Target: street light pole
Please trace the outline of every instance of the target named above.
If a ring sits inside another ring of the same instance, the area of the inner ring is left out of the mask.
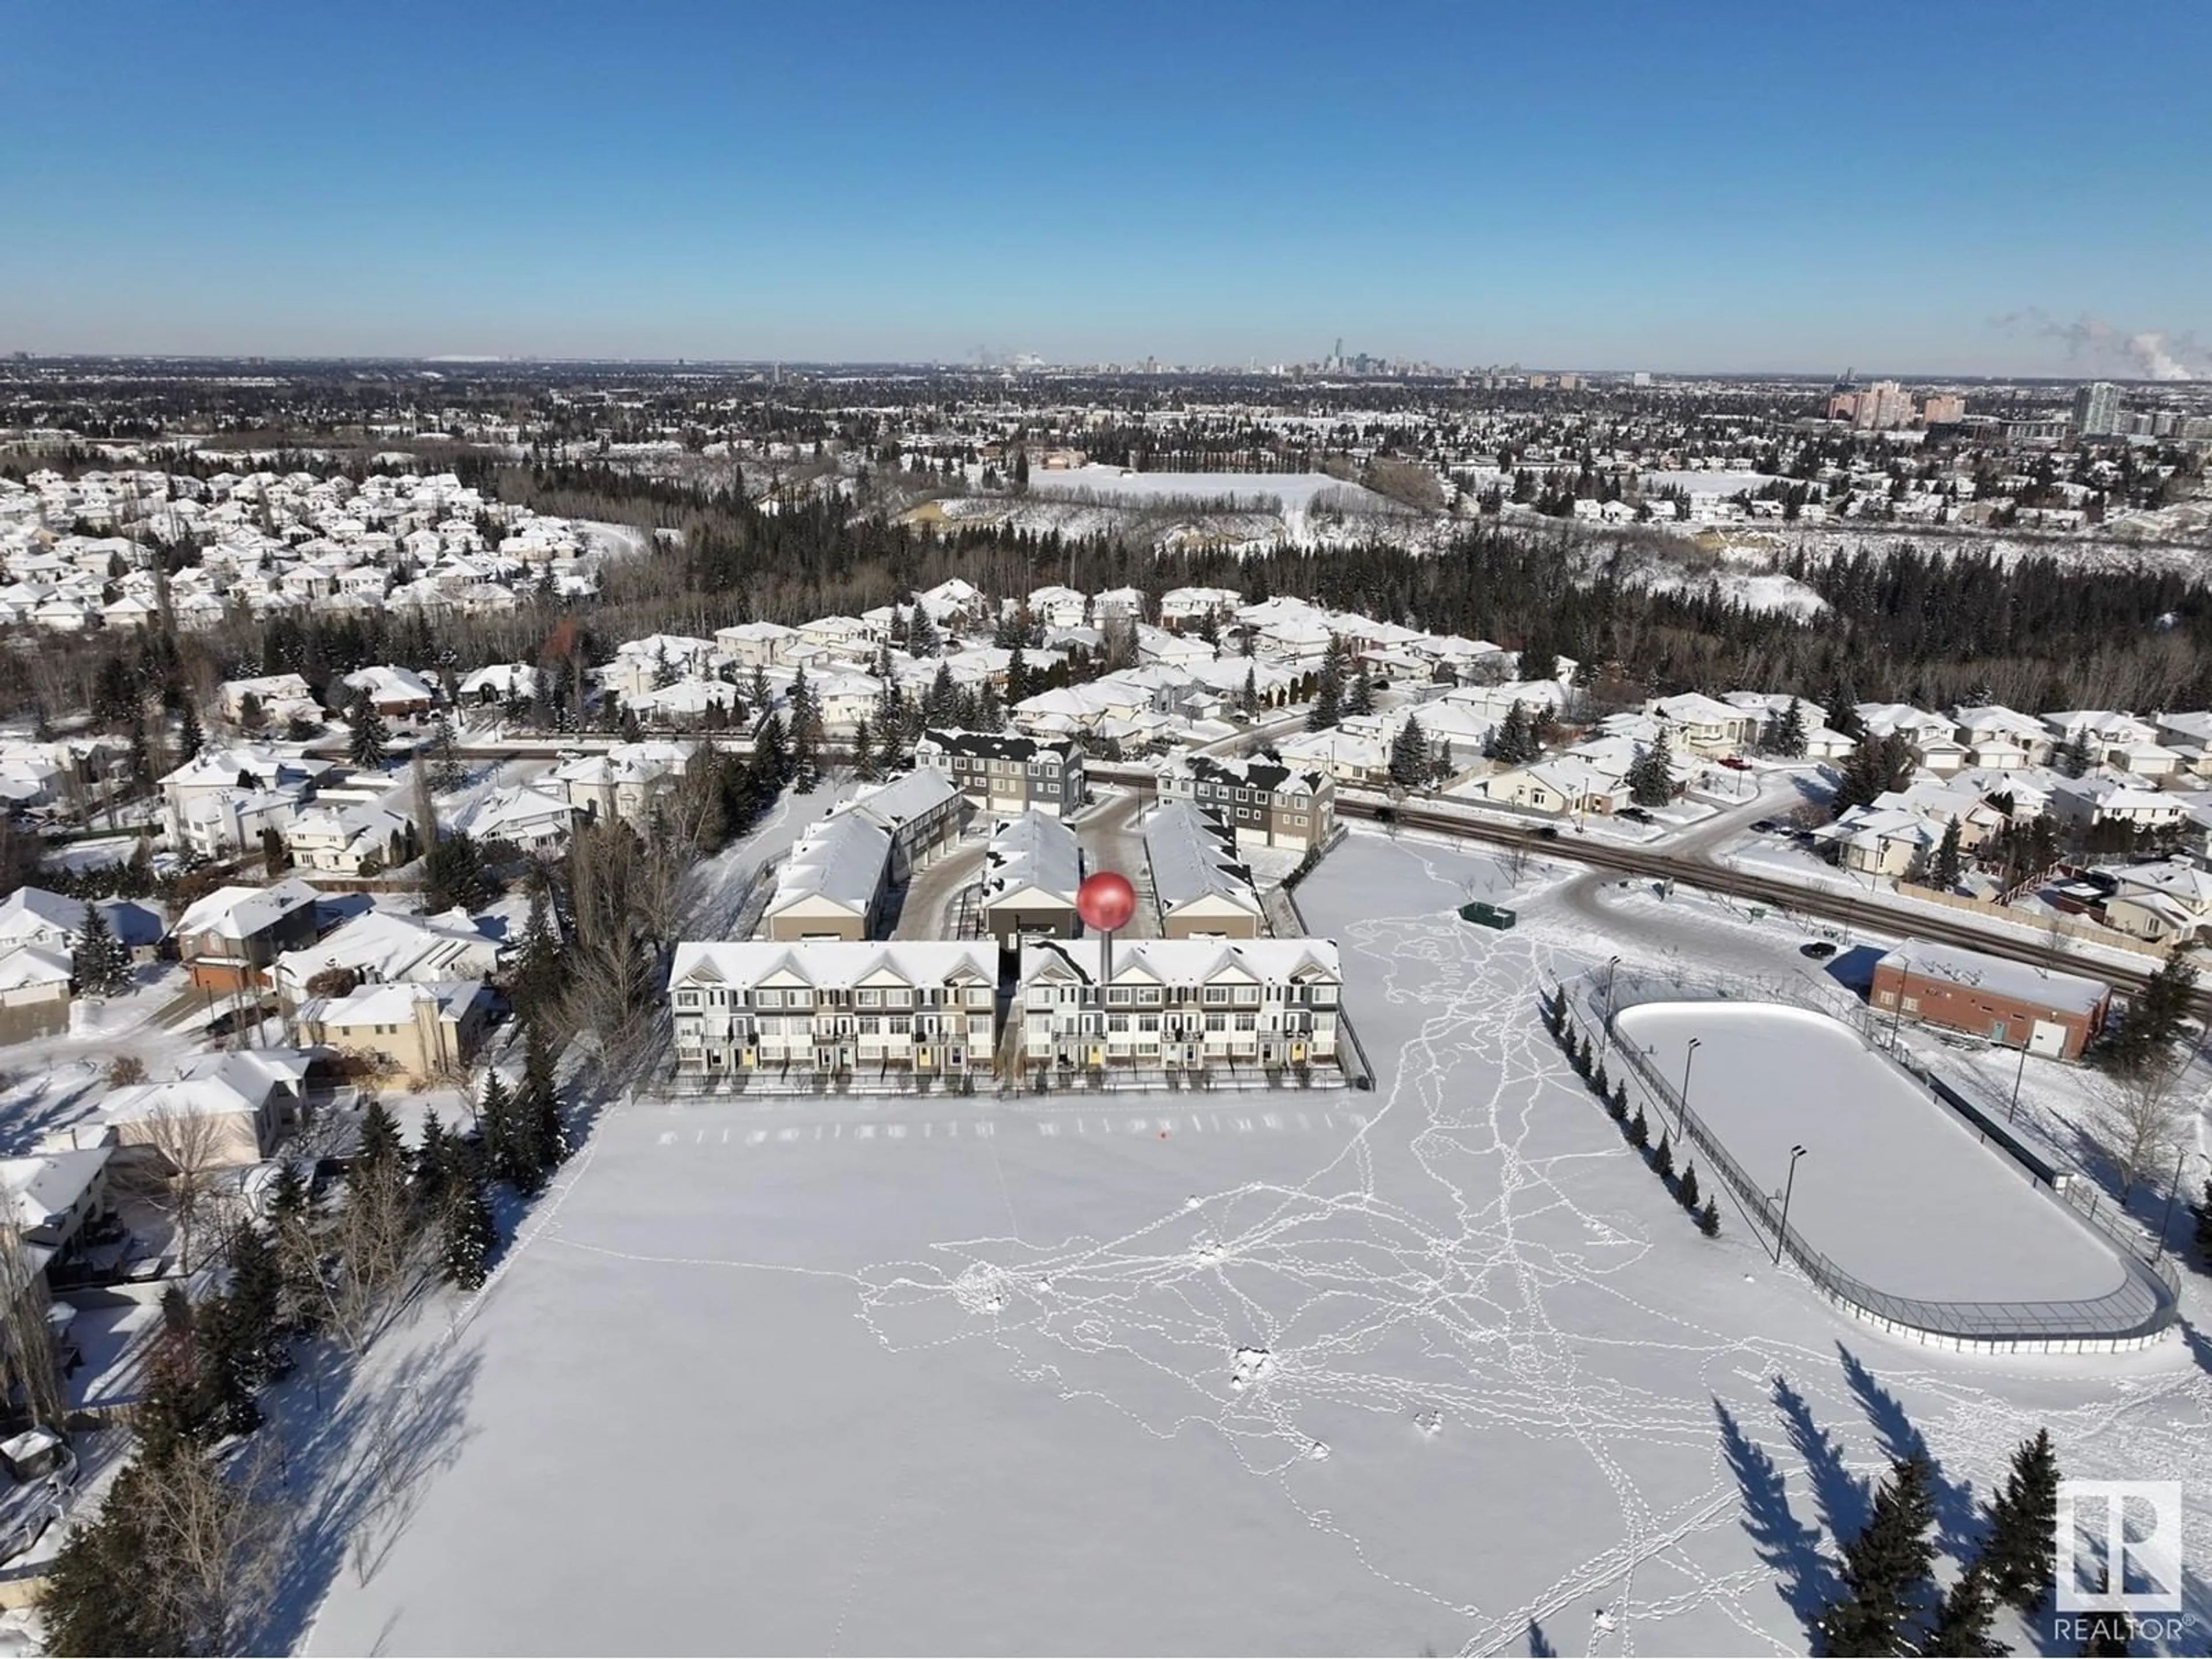
[[[1787,1218],[1791,1196],[1794,1192],[1794,1179],[1798,1160],[1806,1155],[1808,1149],[1802,1145],[1794,1145],[1791,1152],[1775,1246],[1774,1264],[1778,1267],[1787,1229]]]
[[[1601,1060],[1609,1052],[1609,1044],[1615,1012],[1614,983],[1620,957],[1616,955],[1609,959],[1606,993],[1605,1015],[1601,1033]]]
[[[1686,1140],[1686,1117],[1687,1098],[1692,1065],[1695,1053],[1701,1045],[1702,1038],[1691,1037],[1686,1047],[1683,1079],[1680,1094],[1678,1098],[1678,1137]]]
[[[2013,1123],[2016,1116],[2021,1086],[2024,1077],[2025,1062],[2029,1051],[2029,1042],[2023,1040],[2008,1115],[2008,1124]]]

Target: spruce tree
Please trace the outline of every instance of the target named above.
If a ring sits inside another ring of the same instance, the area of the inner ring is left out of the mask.
[[[405,1160],[399,1127],[391,1111],[380,1100],[372,1099],[362,1119],[355,1161],[356,1170],[401,1170]]]
[[[1608,1103],[1612,1115],[1617,1119],[1626,1118],[1627,1113],[1628,1099],[1625,1079],[1614,1081]]]
[[[1316,731],[1333,728],[1341,722],[1345,690],[1344,648],[1340,640],[1333,635],[1327,653],[1321,665],[1314,702],[1306,720],[1307,729]]]
[[[1426,781],[1431,762],[1427,738],[1417,718],[1408,714],[1392,741],[1388,764],[1390,782],[1412,788]]]
[[[429,763],[428,777],[432,787],[447,793],[460,788],[466,783],[466,773],[459,755],[456,734],[448,714],[441,708],[435,717],[428,745]]]
[[[1784,711],[1774,720],[1765,745],[1779,757],[1792,758],[1803,757],[1807,745],[1808,735],[1801,703],[1794,696]]]
[[[1947,891],[1958,884],[1963,867],[1959,821],[1954,819],[1946,824],[1942,836],[1932,857],[1929,872],[1932,884]]]
[[[179,744],[179,760],[188,762],[197,757],[204,745],[204,736],[199,715],[195,704],[188,696],[183,702],[180,712],[180,725]]]
[[[1628,773],[1627,781],[1634,805],[1647,808],[1664,806],[1673,799],[1674,790],[1669,740],[1666,729],[1662,726],[1652,743],[1640,749]]]
[[[489,1069],[480,1091],[478,1114],[490,1175],[523,1194],[534,1192],[540,1183],[540,1172],[529,1137],[519,1118],[514,1099],[502,1075],[495,1068]]]
[[[1370,670],[1364,659],[1358,664],[1353,675],[1345,704],[1345,713],[1354,715],[1371,715],[1374,711],[1374,690]]]
[[[1697,1221],[1701,1232],[1708,1237],[1716,1237],[1720,1230],[1720,1218],[1716,1201],[1709,1195],[1698,1213]]]
[[[1685,1168],[1677,1186],[1678,1200],[1685,1208],[1694,1211],[1699,1206],[1700,1193],[1694,1162],[1690,1162]]]
[[[550,877],[542,872],[532,883],[529,908],[517,955],[510,995],[519,1017],[527,1019],[544,1015],[558,1000],[565,980],[561,934],[554,916],[550,900]]]
[[[1672,1179],[1674,1172],[1674,1159],[1669,1133],[1663,1130],[1653,1157],[1653,1166],[1663,1182]]]
[[[1993,1595],[2025,1613],[2033,1613],[2053,1587],[2058,1467],[2047,1428],[2016,1448],[2004,1485],[1985,1507],[1987,1531],[1981,1555]]]
[[[857,723],[852,742],[852,751],[855,778],[861,782],[878,781],[882,775],[876,757],[873,737],[867,720],[864,717]]]
[[[1627,1135],[1631,1144],[1640,1149],[1649,1145],[1648,1121],[1644,1108],[1640,1104],[1628,1122]]]
[[[1929,1466],[1924,1454],[1917,1452],[1893,1462],[1892,1471],[1875,1493],[1868,1520],[1856,1537],[1844,1544],[1840,1593],[1820,1613],[1814,1624],[1825,1653],[1832,1656],[1885,1656],[1906,1651],[1917,1613],[1927,1601],[1935,1551],[1930,1534],[1935,1519]]]
[[[72,972],[79,994],[105,997],[122,994],[131,988],[131,971],[128,950],[115,935],[104,911],[96,901],[88,899],[83,903],[84,919],[72,949]]]
[[[355,767],[364,770],[380,769],[385,763],[389,734],[382,717],[375,708],[368,688],[364,687],[356,694],[349,713],[349,757]]]
[[[489,1257],[496,1242],[496,1231],[482,1172],[475,1159],[463,1158],[452,1170],[440,1216],[440,1268],[441,1278],[465,1291],[481,1288],[487,1276]]]
[[[434,1108],[426,1106],[417,1143],[411,1162],[414,1188],[417,1201],[427,1210],[434,1211],[442,1200],[451,1170],[454,1146]]]
[[[1612,1086],[1606,1067],[1601,1060],[1595,1067],[1590,1081],[1591,1089],[1601,1098],[1609,1098]]]
[[[524,1024],[525,1058],[521,1086],[515,1097],[515,1119],[529,1146],[529,1158],[542,1175],[564,1162],[569,1150],[561,1111],[550,1042],[543,1020],[534,1018]]]
[[[1996,1605],[1979,1558],[1969,1560],[1942,1600],[1924,1637],[1917,1644],[1917,1652],[1931,1656],[1960,1656],[1964,1659],[1993,1659],[2009,1651],[1993,1639],[1990,1632]]]
[[[285,1284],[283,1267],[274,1243],[264,1227],[248,1220],[233,1231],[227,1247],[230,1285],[224,1298],[234,1335],[240,1342],[252,1382],[257,1385],[283,1372],[289,1365],[284,1311]]]

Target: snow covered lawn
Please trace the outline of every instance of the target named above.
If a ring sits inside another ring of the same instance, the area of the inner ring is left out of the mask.
[[[1811,1011],[1767,1003],[1654,1003],[1623,1009],[1613,1022],[1620,1042],[1636,1044],[1668,1082],[1679,1089],[1690,1041],[1699,1043],[1690,1066],[1689,1105],[1765,1191],[1782,1192],[1793,1144],[1808,1147],[1791,1194],[1790,1222],[1814,1248],[1876,1290],[1920,1299],[1968,1302],[2088,1300],[2120,1288],[2127,1275],[2114,1253],[1921,1088],[1868,1048],[1849,1028]]]
[[[2022,1437],[2048,1423],[2069,1474],[2212,1480],[2212,1390],[2184,1342],[2109,1359],[1987,1361],[1894,1343],[1830,1307],[1735,1228],[1700,1238],[1571,1073],[1534,1012],[1537,982],[1620,950],[1532,876],[1514,893],[1494,860],[1415,839],[1352,836],[1297,890],[1310,923],[1342,945],[1351,1012],[1379,1073],[1374,1094],[1144,1097],[1103,1112],[1085,1103],[748,1102],[617,1106],[526,1224],[525,1239],[445,1339],[448,1299],[377,1354],[357,1389],[427,1400],[405,1491],[371,1508],[361,1546],[333,1559],[308,1652],[1804,1652],[1804,1613],[1828,1581],[1814,1528],[1856,1524],[1856,1479],[1913,1433],[1941,1460],[1948,1503],[1971,1501]],[[1467,892],[1522,907],[1523,926],[1500,934],[1456,920]],[[2212,1547],[2200,1505],[2190,1545]]]

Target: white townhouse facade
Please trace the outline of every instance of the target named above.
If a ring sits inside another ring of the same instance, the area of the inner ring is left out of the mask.
[[[1021,1064],[1028,1072],[1121,1067],[1189,1071],[1334,1065],[1343,983],[1337,946],[1325,939],[1191,939],[1113,941],[1108,981],[1099,985],[1100,947],[1096,940],[1028,941],[1022,950],[1018,1001]]]
[[[997,948],[991,941],[809,941],[684,942],[675,949],[670,985],[677,1079],[693,1086],[743,1083],[770,1074],[785,1082],[829,1082],[841,1077],[938,1078],[956,1084],[991,1076],[996,1039]]]

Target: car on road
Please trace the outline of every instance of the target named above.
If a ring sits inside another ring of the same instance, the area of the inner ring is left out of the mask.
[[[1560,832],[1557,825],[1546,824],[1539,827],[1536,832],[1540,838],[1547,840],[1557,840]]]
[[[1772,833],[1782,827],[1780,821],[1771,817],[1766,817],[1755,821],[1751,827],[1755,832],[1765,833]]]
[[[1801,955],[1814,960],[1825,960],[1834,956],[1838,948],[1834,943],[1823,940],[1814,940],[1807,943],[1800,947]]]
[[[1646,809],[1633,805],[1620,809],[1617,816],[1641,823],[1649,824],[1656,822],[1653,814]]]
[[[1737,771],[1747,771],[1751,769],[1751,763],[1741,757],[1730,756],[1719,757],[1718,764],[1726,769]]]

